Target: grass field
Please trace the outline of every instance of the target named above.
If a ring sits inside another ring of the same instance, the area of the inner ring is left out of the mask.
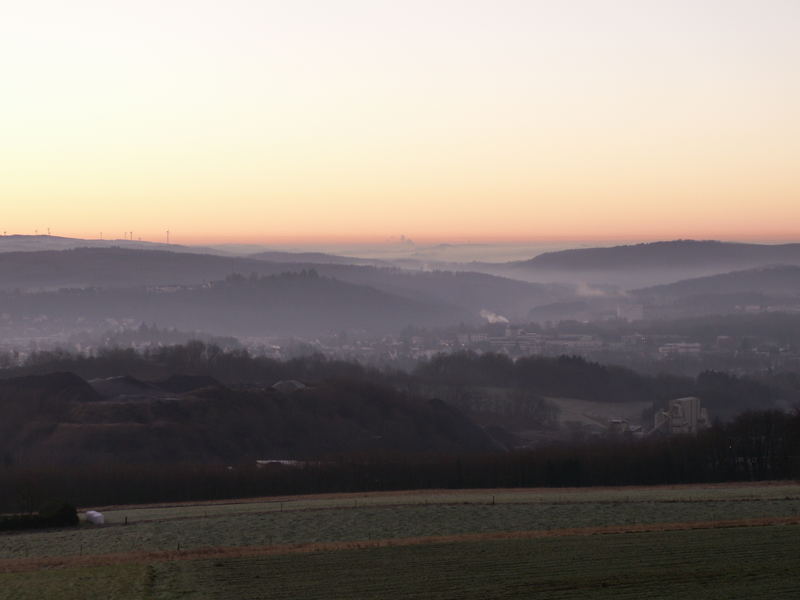
[[[231,598],[306,598],[310,599],[389,598],[483,599],[492,598],[646,598],[665,597],[714,598],[793,597],[787,592],[800,590],[800,559],[796,553],[798,527],[774,531],[765,528],[658,533],[535,540],[510,540],[417,547],[387,548],[299,556],[167,563],[157,569],[153,591],[160,598],[176,598],[188,591],[200,598],[215,598],[202,590],[220,589],[221,582]]]
[[[711,528],[713,521],[762,518],[797,517],[800,512],[800,486],[793,484],[563,490],[453,491],[322,496],[237,503],[107,509],[108,526],[3,535],[0,539],[0,572],[0,598],[424,598],[576,598],[593,597],[782,598],[800,595],[800,525]],[[703,528],[690,531],[657,531],[671,524],[681,527],[704,521]],[[328,543],[325,547],[292,548],[291,544]],[[603,527],[618,527],[619,533],[596,535]],[[513,535],[546,534],[556,536],[515,539]],[[638,533],[621,532],[637,526],[654,530]],[[444,540],[413,538],[462,535]],[[59,567],[44,556],[66,561]]]
[[[711,599],[756,598],[794,598],[800,588],[800,557],[797,552],[800,527],[788,526],[563,537],[528,540],[502,540],[222,559],[179,561],[77,568],[37,572],[0,575],[0,597],[21,600],[48,598],[79,599],[237,599],[385,599],[389,598],[462,599],[698,598]]]
[[[83,524],[78,530],[37,531],[4,536],[0,551],[0,559],[201,548],[212,546],[243,546],[333,542],[510,531],[520,531],[635,524],[704,521],[800,515],[800,485],[769,485],[761,486],[713,486],[701,487],[507,491],[447,491],[424,493],[393,493],[314,497],[241,503],[104,510],[108,525],[99,528]]]

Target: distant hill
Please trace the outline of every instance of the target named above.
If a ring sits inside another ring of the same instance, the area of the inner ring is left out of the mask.
[[[677,240],[600,248],[575,249],[544,253],[530,260],[515,263],[519,266],[553,269],[590,270],[604,270],[624,268],[667,268],[672,267],[705,265],[717,267],[726,265],[796,263],[800,264],[800,243],[773,245],[737,243],[713,241]]]
[[[230,253],[208,247],[173,244],[124,239],[90,239],[74,238],[46,235],[5,235],[0,237],[0,252],[27,252],[68,250],[79,248],[105,248],[116,247],[130,249],[157,250],[166,250],[171,252],[230,255]]]
[[[555,301],[572,292],[568,288],[531,283],[479,273],[436,271],[413,271],[346,264],[331,264],[274,262],[261,259],[121,248],[79,248],[74,250],[0,253],[0,289],[54,290],[60,288],[195,285],[223,279],[233,273],[264,275],[275,275],[283,272],[315,269],[319,274],[353,284],[365,286],[415,302],[455,306],[477,315],[480,310],[486,309],[503,314],[510,312],[525,315],[532,306]]]
[[[775,264],[800,264],[800,243],[772,245],[712,241],[677,240],[600,248],[575,249],[544,253],[529,260],[508,264],[521,275],[536,276],[546,279],[616,284],[629,288],[666,283],[688,278]]]
[[[109,247],[105,248],[78,248],[67,250],[46,250],[31,252],[12,252],[0,253],[0,289],[28,288],[51,289],[60,287],[166,285],[188,285],[223,278],[234,272],[247,273],[270,274],[286,270],[285,266],[247,258],[188,253],[160,250]]]
[[[39,326],[64,331],[89,326],[99,327],[106,323],[141,322],[156,323],[188,330],[202,330],[215,334],[247,336],[260,335],[317,335],[355,329],[381,333],[396,331],[406,326],[443,324],[470,318],[469,314],[456,307],[408,299],[372,288],[321,276],[312,271],[256,278],[235,276],[206,285],[157,287],[80,289],[22,294],[10,292],[0,293],[0,312],[15,322],[38,322]]]
[[[800,266],[783,266],[763,267],[679,281],[674,283],[633,290],[629,295],[648,307],[647,312],[654,318],[680,318],[748,312],[800,312]]]
[[[292,263],[335,264],[354,265],[387,267],[391,267],[392,263],[376,259],[368,259],[336,255],[318,252],[297,252],[275,251],[265,251],[247,255],[247,257],[260,260],[265,260],[275,262]]]
[[[756,293],[768,296],[800,296],[800,266],[790,265],[778,265],[744,270],[709,276],[684,280],[669,284],[661,285],[635,290],[631,292],[637,296],[646,297],[673,298],[701,294],[733,294]]]
[[[575,291],[571,286],[524,282],[511,278],[470,271],[411,271],[395,268],[353,267],[330,265],[316,268],[322,273],[346,281],[370,286],[380,290],[407,298],[462,307],[476,314],[484,308],[512,319],[523,318],[533,306],[573,297]]]
[[[121,396],[99,399],[79,377],[63,375],[0,380],[0,401],[4,410],[3,433],[15,433],[0,436],[0,455],[7,464],[32,465],[69,465],[99,463],[234,463],[268,459],[293,459],[316,458],[347,452],[441,452],[445,453],[484,452],[499,447],[484,431],[454,409],[441,402],[407,396],[378,385],[349,382],[325,383],[286,395],[271,389],[239,390],[222,387],[205,387],[171,397]],[[83,387],[85,394],[59,395],[57,378],[69,378],[71,388]],[[121,383],[123,388],[150,389],[157,385],[127,379]]]

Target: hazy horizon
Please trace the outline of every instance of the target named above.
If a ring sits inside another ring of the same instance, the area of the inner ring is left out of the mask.
[[[596,248],[670,241],[676,240],[655,238],[549,240],[545,239],[504,241],[500,240],[471,241],[455,240],[413,240],[404,236],[397,236],[380,240],[307,240],[248,242],[201,240],[195,243],[187,243],[172,236],[171,245],[205,248],[232,254],[248,255],[260,252],[323,253],[355,258],[397,260],[408,259],[412,260],[442,262],[502,262],[530,259],[542,253],[584,248]],[[62,239],[85,239],[92,242],[121,242],[131,244],[165,244],[166,240],[148,240],[137,237],[97,238],[75,238],[66,235],[46,234],[31,235],[7,232],[1,237],[25,239],[13,248],[20,251],[47,249],[47,238]],[[729,239],[717,239],[713,241],[765,244],[770,245],[800,242],[798,237],[783,239],[775,238],[769,239],[740,237]],[[707,242],[713,238],[696,238]]]

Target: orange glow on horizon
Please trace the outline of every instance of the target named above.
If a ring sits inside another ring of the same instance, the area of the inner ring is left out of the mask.
[[[677,239],[797,239],[800,235],[800,75],[800,3],[700,2],[592,1],[443,0],[300,2],[232,0],[220,3],[109,0],[13,2],[0,20],[0,62],[6,91],[0,99],[0,231],[89,237],[124,238],[126,231],[149,241],[183,243],[376,244],[403,235],[419,243]]]
[[[621,245],[685,239],[736,242],[769,243],[800,243],[800,233],[779,230],[762,232],[744,231],[738,234],[724,231],[664,232],[635,235],[625,232],[598,234],[589,230],[583,234],[572,232],[568,235],[522,235],[496,236],[475,234],[448,236],[422,235],[418,236],[401,234],[396,236],[311,234],[303,235],[256,235],[224,236],[199,233],[187,234],[177,231],[170,231],[170,244],[199,246],[208,245],[251,245],[284,247],[323,246],[398,246],[403,243],[400,236],[404,236],[406,242],[421,246],[441,244],[485,244],[502,245],[573,244],[577,247],[592,243]],[[99,235],[79,232],[53,232],[52,236],[92,240],[100,240]],[[159,236],[137,235],[134,230],[134,241],[157,243],[167,243],[166,232]],[[104,234],[102,239],[106,241],[129,240],[126,231],[118,235],[111,236]],[[33,235],[35,232],[25,233],[6,231],[7,235]],[[46,235],[46,229],[37,234]]]

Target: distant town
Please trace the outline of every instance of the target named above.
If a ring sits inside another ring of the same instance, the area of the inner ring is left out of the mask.
[[[377,367],[408,368],[437,355],[463,351],[501,353],[513,358],[528,356],[580,356],[594,361],[631,367],[643,372],[670,372],[690,375],[705,370],[723,370],[740,374],[771,370],[800,371],[800,343],[786,335],[776,336],[765,330],[758,335],[723,331],[670,332],[672,321],[630,321],[619,319],[591,323],[575,321],[518,324],[512,323],[487,323],[482,326],[463,325],[438,328],[410,327],[396,335],[376,335],[363,331],[353,330],[312,337],[242,336],[217,336],[203,332],[187,332],[140,323],[132,319],[111,319],[98,323],[85,323],[86,331],[72,333],[68,328],[56,334],[45,316],[18,322],[0,313],[0,351],[5,353],[4,361],[23,361],[34,352],[57,349],[89,354],[108,347],[128,347],[136,349],[184,343],[193,339],[216,344],[226,349],[245,348],[253,355],[284,359],[319,353],[331,358],[354,361]],[[790,315],[773,315],[775,319],[795,319]],[[40,335],[43,324],[50,328],[47,335]],[[726,319],[720,317],[722,328]]]

